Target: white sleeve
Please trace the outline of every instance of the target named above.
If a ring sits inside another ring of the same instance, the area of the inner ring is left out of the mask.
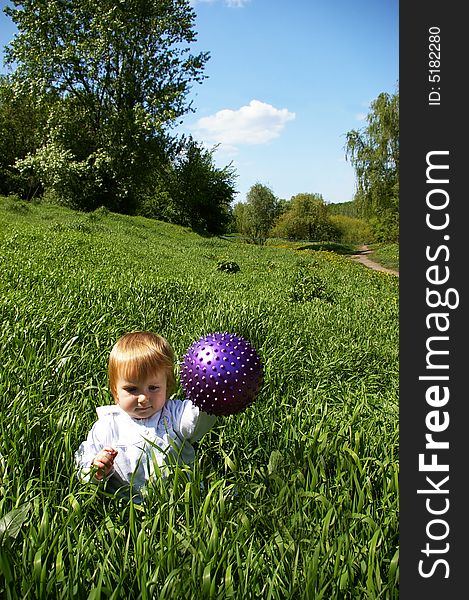
[[[201,439],[215,424],[217,417],[214,415],[210,415],[202,411],[189,400],[184,400],[182,403],[182,411],[179,422],[179,432],[182,438],[187,440],[190,442],[195,442]]]
[[[75,459],[78,469],[78,475],[81,480],[86,481],[90,480],[91,464],[96,455],[106,446],[105,438],[102,425],[101,421],[96,421],[88,434],[87,439],[81,443],[75,454]]]

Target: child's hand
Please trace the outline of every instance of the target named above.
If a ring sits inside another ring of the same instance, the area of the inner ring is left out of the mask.
[[[99,468],[96,472],[95,477],[97,480],[101,480],[105,476],[109,474],[113,467],[114,460],[117,454],[116,450],[110,447],[106,447],[98,453],[93,460],[92,466]]]

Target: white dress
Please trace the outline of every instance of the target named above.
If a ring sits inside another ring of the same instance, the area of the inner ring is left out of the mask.
[[[97,407],[98,420],[94,424],[85,441],[81,443],[75,455],[79,477],[85,481],[90,480],[91,464],[96,455],[105,447],[112,447],[118,452],[112,470],[106,479],[106,485],[110,492],[131,487],[135,495],[134,500],[141,501],[140,492],[151,477],[155,475],[155,464],[160,475],[166,478],[168,471],[168,466],[175,463],[192,464],[196,455],[192,443],[198,441],[215,423],[216,417],[203,412],[189,400],[168,400],[163,408],[154,415],[146,419],[135,419],[131,417],[117,405],[109,405]]]

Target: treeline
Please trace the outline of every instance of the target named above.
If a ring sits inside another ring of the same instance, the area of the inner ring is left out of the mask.
[[[13,194],[25,200],[41,198],[79,210],[92,211],[101,206],[116,212],[146,216],[190,227],[195,230],[216,233],[224,233],[232,220],[231,206],[235,192],[235,172],[230,166],[220,169],[215,166],[212,150],[205,149],[190,137],[173,137],[163,132],[145,140],[132,150],[129,144],[113,142],[99,144],[88,137],[85,127],[78,126],[80,119],[71,99],[55,99],[53,106],[45,102],[39,103],[25,92],[15,93],[13,79],[0,76],[0,195]],[[50,128],[57,111],[61,113],[60,126]]]
[[[301,193],[294,195],[290,200],[278,199],[270,188],[260,183],[255,183],[248,192],[246,202],[236,204],[233,211],[235,229],[253,243],[262,244],[269,238],[282,238],[293,240],[336,242],[355,244],[360,243],[369,243],[375,240],[372,230],[366,220],[352,216],[353,211],[349,206],[353,203],[333,204],[327,204],[321,194]]]
[[[336,206],[326,204],[320,194],[300,193],[288,200],[277,199],[269,188],[257,182],[250,190],[244,203],[234,205],[237,175],[232,165],[216,168],[213,153],[191,138],[173,133],[182,116],[193,110],[188,94],[194,85],[202,83],[209,52],[191,53],[190,46],[197,39],[194,29],[195,13],[188,0],[153,0],[143,2],[31,0],[27,3],[15,2],[4,10],[16,24],[18,32],[6,50],[6,62],[13,74],[0,76],[0,195],[15,194],[24,199],[42,198],[88,212],[102,206],[112,211],[161,219],[215,235],[236,229],[258,243],[270,235],[290,238],[352,241],[350,237],[397,241],[399,232],[399,96],[382,94],[372,104],[365,128],[348,133],[344,151],[357,173],[357,190],[353,202]]]

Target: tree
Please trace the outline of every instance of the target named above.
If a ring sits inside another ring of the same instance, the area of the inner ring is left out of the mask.
[[[39,151],[19,166],[25,169],[35,169],[46,185],[58,191],[69,204],[80,206],[92,196],[95,204],[103,204],[114,210],[132,213],[137,193],[153,165],[152,157],[165,141],[165,135],[182,115],[192,109],[187,97],[192,84],[204,80],[203,71],[209,53],[189,54],[189,45],[197,39],[193,29],[195,14],[188,0],[101,0],[97,3],[86,0],[11,0],[14,7],[5,9],[17,26],[18,32],[7,50],[7,62],[17,64],[14,76],[18,89],[27,89],[40,98],[55,91],[58,101],[50,105],[47,140]]]
[[[339,203],[329,203],[327,204],[329,215],[344,215],[349,217],[356,218],[357,214],[357,208],[355,203],[352,199],[352,201],[348,201]]]
[[[270,188],[260,183],[255,183],[248,192],[245,204],[238,203],[234,209],[234,214],[236,221],[238,230],[243,234],[250,238],[253,242],[260,244],[264,244],[274,221],[279,213],[279,207],[278,200]]]
[[[242,233],[246,231],[247,227],[246,219],[247,215],[247,211],[246,210],[247,206],[245,202],[238,201],[234,204],[233,209],[233,214],[234,226],[237,233]]]
[[[364,219],[361,219],[344,214],[337,213],[331,215],[331,221],[338,232],[338,236],[334,241],[340,242],[344,244],[352,244],[359,245],[368,244],[374,242],[375,238],[371,229],[369,222]]]
[[[288,208],[277,220],[274,227],[271,232],[274,237],[282,237],[299,240],[304,240],[329,241],[337,238],[338,232],[330,218],[328,208],[320,194],[300,193],[291,198]]]
[[[26,174],[21,174],[14,166],[17,159],[22,159],[29,153],[34,152],[40,144],[42,138],[41,133],[44,129],[46,121],[46,115],[44,107],[28,94],[16,94],[9,76],[0,76],[0,194],[14,193],[25,199],[30,198],[42,191],[40,183],[36,178],[31,178]]]
[[[360,131],[354,130],[347,133],[346,156],[351,162],[356,171],[357,181],[357,190],[354,200],[357,206],[359,215],[369,219],[379,239],[390,241],[397,241],[399,234],[399,94],[390,95],[382,92],[371,105],[371,109],[367,117],[367,126]]]
[[[231,165],[220,168],[215,166],[213,156],[215,149],[206,150],[191,137],[181,142],[181,146],[174,160],[167,164],[164,171],[156,171],[156,176],[153,181],[152,190],[146,197],[139,211],[143,215],[158,218],[189,227],[202,233],[217,234],[225,232],[232,218],[231,204],[234,198],[236,174]]]

